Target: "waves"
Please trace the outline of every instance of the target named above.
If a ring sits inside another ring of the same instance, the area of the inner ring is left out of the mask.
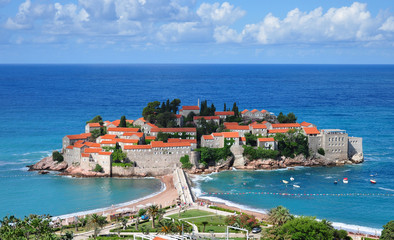
[[[379,187],[377,188],[382,190],[394,192],[394,189],[387,188]]]

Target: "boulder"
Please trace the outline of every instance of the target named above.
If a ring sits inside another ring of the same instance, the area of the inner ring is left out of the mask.
[[[83,168],[73,166],[69,166],[64,172],[59,174],[60,175],[66,175],[76,177],[108,177],[108,174],[104,173],[91,171],[82,169]]]
[[[65,161],[61,162],[53,161],[52,155],[44,158],[35,164],[30,166],[29,167],[29,171],[37,171],[44,170],[57,171],[61,171],[65,170],[68,166],[68,165]]]
[[[363,153],[356,153],[356,154],[352,156],[350,160],[351,160],[352,163],[358,164],[363,162],[364,160]]]

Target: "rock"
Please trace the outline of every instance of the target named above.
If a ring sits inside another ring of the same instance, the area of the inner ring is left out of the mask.
[[[81,167],[69,166],[64,172],[58,175],[65,175],[77,177],[108,177],[109,175],[105,173],[96,172],[92,171],[85,170],[80,168]]]
[[[29,171],[44,170],[57,171],[61,171],[65,170],[68,166],[68,165],[65,161],[58,163],[57,161],[53,161],[52,156],[49,156],[44,158],[37,163],[33,165],[29,166]]]
[[[363,162],[364,160],[363,153],[356,153],[356,154],[352,156],[350,160],[351,160],[352,163],[358,164]]]
[[[44,174],[42,175],[47,174],[49,173],[49,171],[41,170],[37,172],[39,173],[37,174]]]

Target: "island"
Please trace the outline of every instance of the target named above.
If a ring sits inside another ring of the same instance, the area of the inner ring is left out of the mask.
[[[315,124],[304,121],[299,124],[294,113],[276,115],[266,110],[239,110],[235,102],[230,110],[224,103],[223,111],[217,111],[213,103],[209,106],[206,100],[194,106],[181,106],[179,98],[162,102],[156,101],[148,103],[142,112],[142,117],[135,120],[129,120],[124,116],[114,121],[105,121],[98,115],[86,123],[84,133],[63,136],[61,151],[54,151],[52,155],[31,166],[29,170],[37,170],[44,174],[47,170],[60,171],[62,175],[68,175],[80,177],[132,177],[161,176],[172,174],[177,168],[182,168],[193,174],[208,173],[231,169],[272,169],[299,166],[332,166],[361,163],[364,159],[363,155],[362,138],[349,136],[345,129],[319,129]]]

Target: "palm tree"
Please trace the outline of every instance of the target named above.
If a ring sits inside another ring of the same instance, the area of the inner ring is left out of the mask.
[[[277,206],[279,207],[273,208],[268,212],[269,219],[272,223],[280,226],[282,225],[293,218],[293,215],[291,215],[288,209],[282,206]]]
[[[205,228],[208,223],[207,221],[204,221],[202,222],[203,226],[203,232],[205,232]]]
[[[96,238],[100,230],[99,228],[102,228],[105,224],[107,222],[105,217],[104,216],[100,216],[96,214],[92,214],[89,218],[88,223],[89,227],[94,229],[94,238]]]
[[[152,219],[152,228],[155,228],[155,218],[159,212],[159,210],[158,205],[152,205],[148,207],[147,212],[151,217]]]
[[[173,224],[172,221],[168,220],[164,220],[159,222],[160,228],[160,232],[164,233],[165,234],[171,233],[173,228]]]

